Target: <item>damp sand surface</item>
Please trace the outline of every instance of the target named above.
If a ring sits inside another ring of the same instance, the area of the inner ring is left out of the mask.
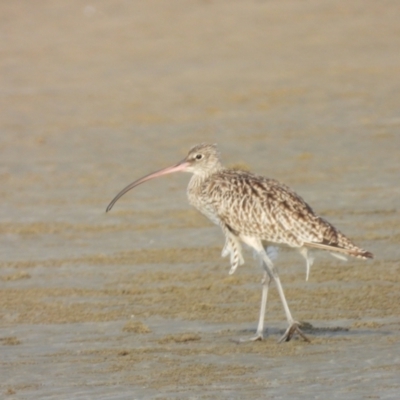
[[[396,399],[400,390],[400,220],[398,178],[400,174],[400,60],[398,26],[400,8],[397,1],[385,1],[385,8],[373,1],[239,2],[218,1],[120,2],[56,2],[25,1],[0,4],[3,36],[1,67],[0,164],[2,206],[0,210],[0,398],[11,399],[220,399]],[[307,283],[304,260],[296,252],[282,249],[276,262],[293,316],[302,323],[310,343],[296,337],[289,343],[276,344],[286,327],[284,313],[274,286],[269,292],[264,341],[236,344],[236,340],[254,335],[258,318],[261,272],[247,249],[244,264],[230,277],[228,260],[220,257],[224,241],[221,231],[188,206],[184,190],[190,176],[183,173],[146,183],[123,197],[107,215],[104,209],[115,194],[132,180],[182,159],[190,146],[200,142],[217,142],[226,165],[238,166],[281,180],[299,192],[317,211],[364,248],[376,254],[373,261],[341,261],[318,252]]]

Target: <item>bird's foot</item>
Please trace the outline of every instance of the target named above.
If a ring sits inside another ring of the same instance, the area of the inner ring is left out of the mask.
[[[238,344],[249,342],[260,341],[262,341],[264,338],[262,333],[256,333],[256,335],[248,338],[232,339],[230,340]]]
[[[310,342],[310,339],[303,333],[299,327],[301,325],[299,322],[295,321],[293,322],[292,322],[283,335],[278,341],[278,343],[286,342],[290,341],[294,334],[297,333],[302,337],[305,341]]]

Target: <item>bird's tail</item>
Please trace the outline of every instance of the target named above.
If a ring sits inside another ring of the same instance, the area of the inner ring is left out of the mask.
[[[332,253],[338,253],[351,256],[362,259],[370,259],[375,258],[373,254],[356,246],[350,242],[351,246],[344,248],[339,246],[335,244],[317,243],[311,242],[307,242],[303,244],[310,247],[328,251]]]
[[[334,227],[327,221],[320,217],[320,221],[323,226],[323,239],[321,242],[317,241],[304,243],[306,246],[328,251],[334,253],[351,256],[362,259],[371,259],[374,257],[372,253],[358,247],[347,237]]]

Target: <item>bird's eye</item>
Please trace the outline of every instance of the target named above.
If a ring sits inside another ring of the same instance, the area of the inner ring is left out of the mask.
[[[199,160],[203,158],[203,155],[201,154],[197,154],[195,157],[196,160]]]

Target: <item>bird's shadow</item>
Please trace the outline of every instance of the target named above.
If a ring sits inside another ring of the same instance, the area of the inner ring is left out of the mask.
[[[342,326],[319,327],[313,325],[308,322],[302,322],[300,326],[302,332],[307,335],[312,335],[312,337],[353,337],[369,335],[376,335],[385,336],[393,334],[393,332],[385,330],[371,329],[365,329],[353,328]],[[281,329],[277,327],[269,327],[264,329],[264,337],[276,336],[280,336],[284,334],[285,329]],[[239,334],[249,335],[254,334],[255,330],[253,329],[241,329]]]

